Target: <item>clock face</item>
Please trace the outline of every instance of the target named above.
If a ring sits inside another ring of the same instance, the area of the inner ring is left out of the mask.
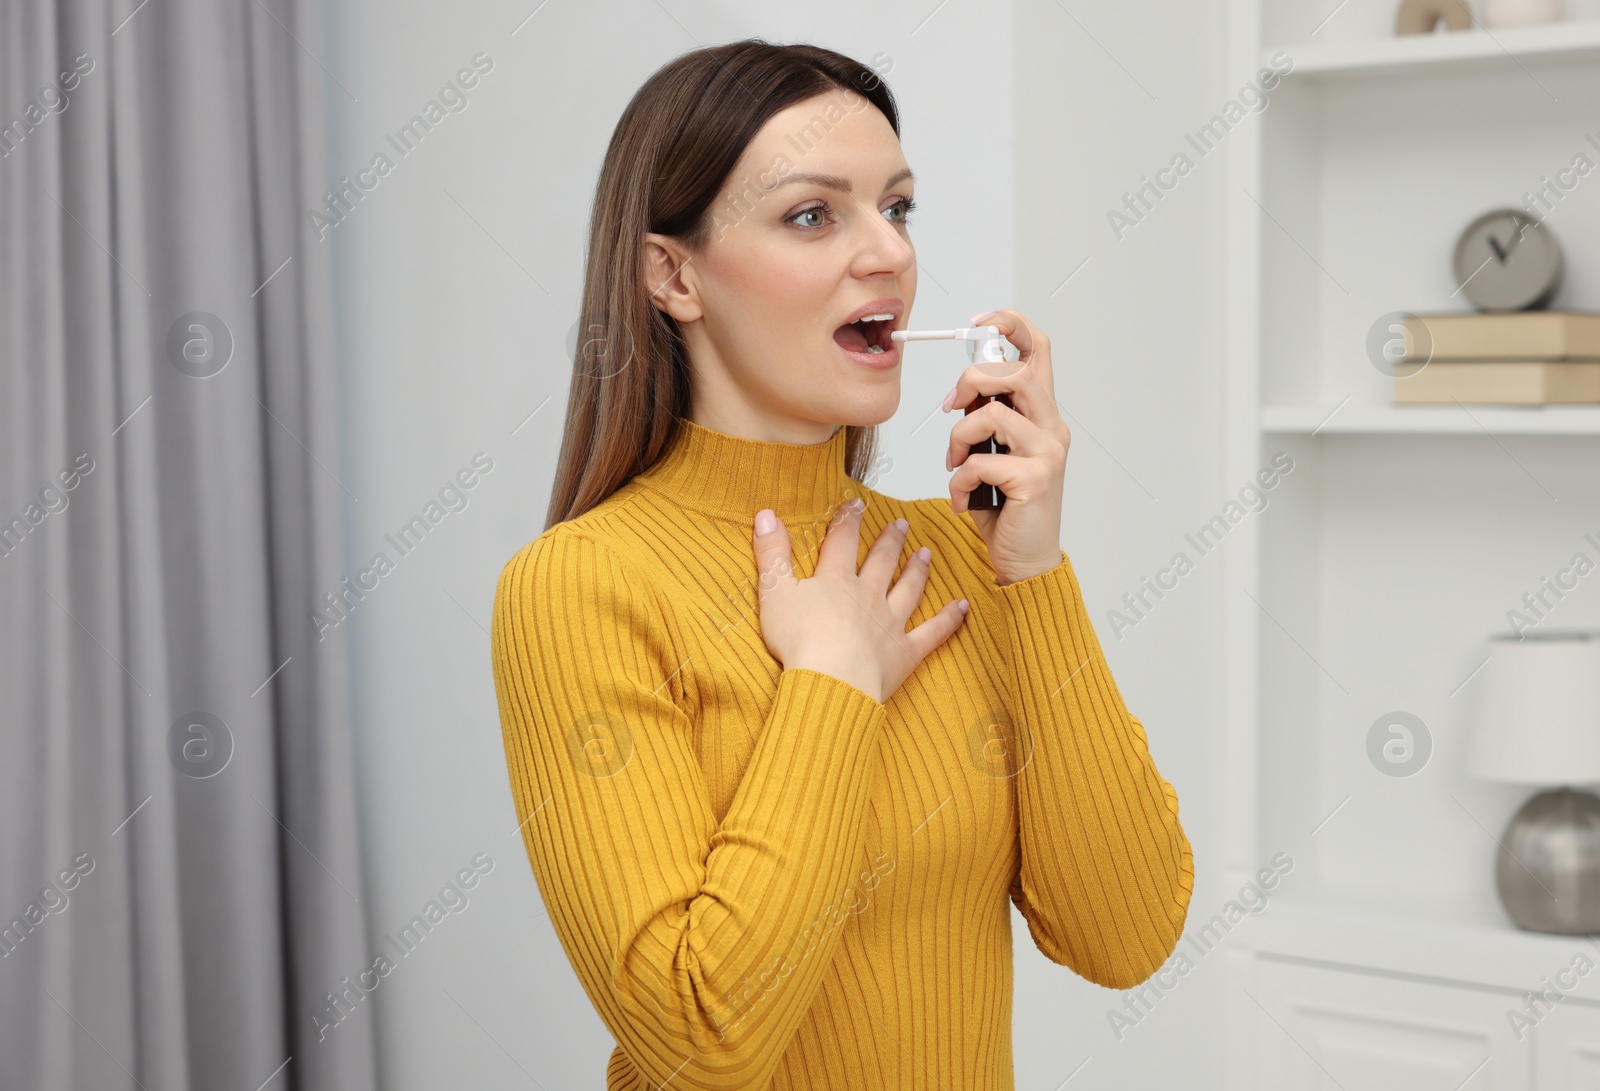
[[[1502,209],[1485,213],[1469,225],[1458,240],[1453,259],[1453,270],[1460,292],[1480,311],[1515,311],[1539,307],[1548,303],[1561,283],[1563,268],[1562,253],[1552,234],[1541,223],[1518,209]]]

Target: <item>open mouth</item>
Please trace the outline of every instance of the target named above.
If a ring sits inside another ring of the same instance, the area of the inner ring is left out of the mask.
[[[834,341],[848,351],[877,355],[888,351],[894,346],[890,336],[894,326],[893,316],[888,314],[866,316],[858,321],[843,325],[834,331]]]

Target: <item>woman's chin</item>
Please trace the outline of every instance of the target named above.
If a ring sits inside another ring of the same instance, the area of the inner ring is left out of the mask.
[[[837,394],[831,401],[828,419],[847,425],[864,427],[881,424],[889,420],[897,410],[902,396],[897,371],[886,374],[890,381],[863,382],[859,373],[853,382],[842,384],[836,388]]]

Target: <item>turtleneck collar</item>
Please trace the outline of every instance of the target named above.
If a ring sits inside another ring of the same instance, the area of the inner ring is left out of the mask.
[[[728,435],[679,417],[677,433],[658,461],[634,479],[684,505],[705,512],[749,521],[760,508],[770,507],[786,525],[830,514],[839,503],[861,493],[861,487],[848,477],[845,465],[847,432],[842,424],[828,441],[813,445],[760,441]]]

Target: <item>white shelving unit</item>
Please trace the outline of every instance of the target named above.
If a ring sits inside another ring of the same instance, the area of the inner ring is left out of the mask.
[[[1600,19],[1535,26],[1492,30],[1485,28],[1428,36],[1392,37],[1332,44],[1301,45],[1294,47],[1297,77],[1322,81],[1353,80],[1380,73],[1402,74],[1481,69],[1486,66],[1516,63],[1520,60],[1589,60],[1600,58]]]
[[[1555,406],[1535,408],[1482,406],[1396,407],[1362,405],[1351,409],[1348,403],[1332,406],[1262,406],[1258,425],[1264,433],[1303,434],[1384,434],[1543,435],[1600,435],[1600,407],[1578,406]]]
[[[1600,407],[1395,407],[1391,380],[1366,358],[1367,331],[1390,312],[1467,310],[1450,278],[1449,257],[1459,230],[1486,208],[1516,205],[1584,153],[1596,169],[1552,201],[1547,223],[1567,253],[1567,282],[1555,305],[1600,310],[1600,21],[1394,39],[1394,0],[1231,0],[1227,88],[1238,88],[1281,53],[1295,62],[1264,108],[1225,132],[1227,484],[1234,491],[1286,454],[1294,467],[1227,536],[1225,622],[1227,755],[1226,890],[1241,888],[1283,851],[1296,867],[1229,949],[1229,1088],[1344,1087],[1352,1089],[1600,1087],[1600,945],[1519,931],[1502,912],[1492,882],[1498,835],[1530,791],[1465,777],[1461,749],[1490,634],[1579,551],[1599,563],[1600,507]],[[1426,723],[1433,752],[1411,777],[1386,776],[1367,754],[1369,728],[1395,710]],[[1519,1040],[1509,1015],[1585,953],[1595,968]],[[1600,628],[1600,571],[1547,611],[1546,628]],[[1191,934],[1221,907],[1192,906]]]

